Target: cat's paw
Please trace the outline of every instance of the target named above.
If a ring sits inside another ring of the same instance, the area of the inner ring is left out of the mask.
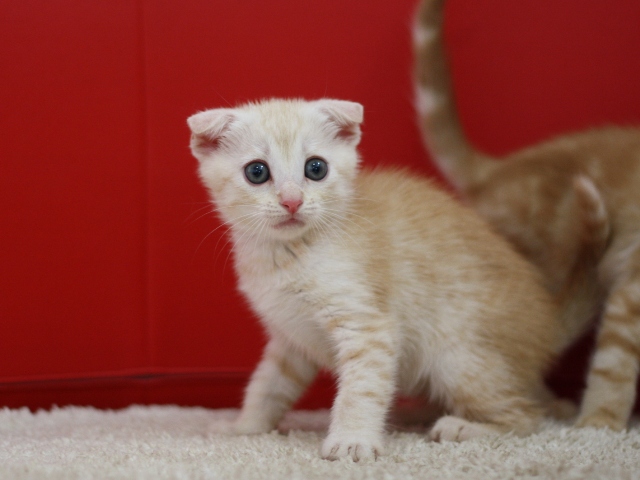
[[[626,421],[606,415],[600,415],[596,413],[595,414],[585,415],[581,415],[574,425],[579,428],[593,427],[594,428],[608,428],[614,431],[623,431],[626,427]]]
[[[429,435],[431,440],[438,442],[443,440],[446,441],[463,441],[482,436],[495,435],[499,433],[496,428],[486,424],[471,422],[461,418],[453,416],[444,416],[437,421],[433,427]]]
[[[372,435],[353,433],[344,433],[342,434],[330,434],[325,440],[322,445],[321,454],[324,459],[331,460],[337,460],[345,457],[349,457],[355,462],[363,460],[370,460],[375,461],[377,457],[383,454],[382,439]]]

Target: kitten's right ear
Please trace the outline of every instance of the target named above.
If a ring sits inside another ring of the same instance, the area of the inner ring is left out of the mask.
[[[361,135],[360,125],[363,121],[363,106],[358,103],[349,101],[329,99],[323,99],[316,101],[322,112],[328,116],[332,123],[338,127],[337,137],[352,142],[354,145],[359,143]]]
[[[190,145],[192,152],[196,158],[200,160],[210,154],[218,148],[221,137],[230,124],[236,118],[232,109],[211,109],[193,115],[186,120],[190,128],[192,133]]]

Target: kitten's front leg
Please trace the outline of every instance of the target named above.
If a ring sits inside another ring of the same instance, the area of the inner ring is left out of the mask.
[[[315,377],[318,371],[318,367],[300,353],[287,346],[285,342],[272,338],[267,345],[262,359],[253,374],[246,390],[241,413],[231,428],[232,433],[243,434],[264,433],[272,430]]]
[[[334,319],[329,323],[328,328],[337,346],[337,353],[336,357],[339,380],[338,392],[332,408],[329,433],[322,446],[322,457],[333,460],[343,457],[350,457],[355,461],[368,458],[374,459],[383,452],[383,443],[385,420],[394,395],[397,354],[396,335],[391,330],[391,322],[383,316],[368,316],[364,318],[350,318]]]

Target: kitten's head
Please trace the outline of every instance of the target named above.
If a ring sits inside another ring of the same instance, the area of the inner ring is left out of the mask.
[[[191,116],[187,121],[192,132],[191,143],[192,154],[200,161],[199,173],[223,219],[231,224],[233,229],[261,235],[266,239],[293,239],[302,235],[311,228],[321,228],[334,218],[341,217],[351,196],[353,181],[357,172],[359,160],[356,148],[361,136],[360,125],[363,119],[363,108],[359,103],[326,99],[312,101],[275,99],[256,103],[251,103],[235,108],[212,109]]]

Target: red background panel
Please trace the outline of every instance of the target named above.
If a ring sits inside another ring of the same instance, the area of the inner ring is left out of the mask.
[[[460,112],[468,134],[475,143],[486,151],[497,154],[509,152],[547,138],[570,131],[613,124],[622,125],[640,125],[640,63],[637,59],[640,48],[640,3],[634,0],[616,0],[608,2],[569,0],[525,0],[514,2],[507,0],[491,0],[473,1],[454,0],[449,2],[446,30]]]
[[[141,88],[138,16],[134,2],[88,2],[81,0],[39,1],[23,0],[0,3],[0,159],[1,163],[0,222],[2,229],[0,244],[0,379],[6,381],[33,378],[82,375],[145,366],[147,348],[144,280],[146,276],[145,231],[145,167],[143,160],[143,93]]]
[[[264,339],[256,321],[237,292],[226,239],[196,175],[196,162],[189,153],[186,118],[197,111],[272,96],[315,98],[324,96],[357,100],[366,106],[362,152],[366,164],[400,164],[431,175],[436,174],[421,143],[412,107],[412,60],[410,27],[415,0],[300,1],[132,0],[8,0],[0,3],[0,152],[0,405],[41,407],[72,403],[114,408],[132,403],[181,403],[219,407],[237,405],[245,379],[259,357]],[[559,133],[596,125],[640,123],[640,63],[636,59],[640,44],[640,1],[622,0],[607,3],[576,0],[450,0],[447,11],[446,32],[461,116],[470,137],[483,150],[500,154]],[[574,395],[582,382],[586,344],[556,373],[556,383],[562,391]],[[331,380],[324,377],[303,405],[326,405],[331,395]]]

